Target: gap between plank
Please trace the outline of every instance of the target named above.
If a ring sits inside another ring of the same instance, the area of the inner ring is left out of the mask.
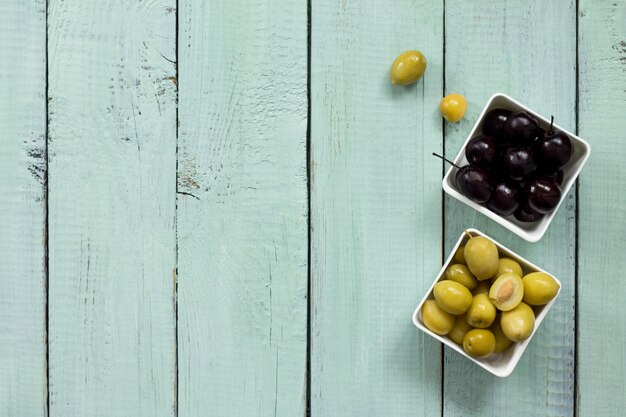
[[[173,412],[175,417],[179,416],[179,397],[178,386],[179,382],[178,333],[178,290],[177,286],[178,276],[178,200],[179,191],[178,189],[179,149],[179,87],[180,83],[179,72],[179,0],[176,0],[175,5],[176,9],[175,20],[175,73],[176,81],[175,85],[176,91],[175,99],[176,103],[175,116],[175,134],[176,138],[175,165],[175,212],[174,219],[175,241],[175,261],[173,277],[174,329],[174,371],[175,375],[174,386],[174,407]]]
[[[444,97],[446,92],[446,68],[445,64],[446,60],[446,39],[445,0],[442,0],[442,97]],[[440,411],[441,417],[444,417],[444,387],[445,365],[445,347],[441,343],[440,354]],[[442,218],[441,239],[441,254],[440,263],[443,264],[443,260],[446,259],[445,246],[446,227],[445,226],[445,193],[442,187],[441,192],[441,214]],[[445,140],[446,126],[445,120],[442,116],[442,130],[441,132],[442,154],[446,156]],[[442,177],[445,176],[446,167],[444,163],[442,163]]]
[[[573,417],[578,416],[578,366],[578,291],[579,267],[579,207],[580,185],[578,177],[575,182],[576,186],[575,191],[575,236],[574,259],[574,329],[573,380]],[[575,133],[579,136],[579,0],[575,0],[575,30],[576,34],[575,47],[575,64],[576,68],[575,75]]]
[[[46,417],[50,415],[50,383],[49,326],[49,55],[48,51],[49,47],[49,0],[46,0],[44,8],[45,12],[45,97],[45,109],[46,117],[45,134],[44,138],[45,142],[44,150],[45,160],[44,203],[44,265],[45,287],[45,334],[44,338],[45,348],[45,386],[46,390],[45,395],[45,407],[44,414]]]
[[[312,304],[312,269],[311,265],[312,261],[311,222],[311,191],[312,187],[311,164],[311,64],[312,2],[311,0],[307,0],[307,101],[307,119],[306,142],[306,160],[307,182],[307,239],[308,243],[307,248],[307,305],[306,356],[305,382],[306,386],[305,413],[306,417],[311,417],[311,338]]]

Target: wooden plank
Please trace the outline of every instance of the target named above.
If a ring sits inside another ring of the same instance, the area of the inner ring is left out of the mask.
[[[618,271],[626,270],[626,261],[623,252],[626,195],[623,168],[626,152],[623,133],[626,129],[626,27],[626,3],[618,2],[581,0],[579,6],[579,135],[589,141],[593,152],[580,179],[579,216],[578,310],[577,330],[578,334],[577,379],[578,416],[611,416],[622,413],[626,405],[624,392],[626,369],[624,319],[626,288],[621,284]]]
[[[14,0],[4,3],[0,17],[0,194],[0,354],[0,416],[45,416],[47,411],[46,374],[46,332],[45,317],[46,295],[45,247],[46,115],[46,62],[45,58],[46,38],[46,6],[44,0],[27,1]]]
[[[445,153],[455,156],[487,100],[495,92],[507,93],[544,115],[554,115],[560,125],[573,131],[575,127],[576,73],[576,23],[575,2],[509,1],[497,8],[489,1],[469,2],[458,0],[446,1],[446,92],[461,92],[468,97],[469,107],[466,119],[458,125],[446,125]],[[503,380],[489,375],[455,352],[446,349],[444,367],[444,416],[523,415],[560,416],[573,415],[574,357],[575,192],[571,190],[544,238],[539,243],[528,243],[456,200],[445,198],[445,220],[446,254],[465,227],[472,226],[487,233],[559,278],[563,287],[559,298],[526,351],[513,375]]]
[[[431,416],[440,414],[440,343],[416,331],[411,322],[412,312],[434,278],[441,264],[441,167],[431,153],[442,148],[442,123],[437,110],[442,91],[443,3],[428,1],[401,1],[393,4],[321,0],[312,2],[311,119],[311,222],[312,242],[311,415],[315,417],[379,415],[408,416]],[[415,47],[424,53],[430,63],[422,80],[410,87],[391,87],[388,69],[398,53]]]
[[[49,148],[50,155],[49,214],[50,269],[49,296],[50,415],[63,416],[173,416],[175,412],[175,357],[174,275],[176,254],[175,218],[176,138],[176,81],[175,76],[176,20],[175,1],[84,2],[79,0],[50,0],[49,5]]]
[[[242,5],[228,0],[181,0],[179,21],[180,91],[179,111],[178,218],[179,263],[178,268],[179,416],[304,416],[306,393],[307,285],[307,186],[306,163],[307,89],[307,2],[267,0]]]

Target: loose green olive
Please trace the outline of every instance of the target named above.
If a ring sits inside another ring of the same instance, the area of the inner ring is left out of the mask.
[[[509,339],[515,342],[520,342],[527,339],[533,332],[535,321],[534,313],[531,307],[522,302],[518,306],[511,310],[502,313],[500,322],[503,333]]]
[[[489,298],[492,304],[500,310],[503,311],[508,311],[516,307],[522,300],[524,293],[524,285],[520,277],[514,273],[509,272],[498,277],[494,283],[493,283],[489,292]]]
[[[471,290],[475,288],[478,284],[477,280],[471,273],[469,269],[466,265],[460,264],[454,264],[447,267],[445,275],[446,279],[454,281],[459,283],[463,285],[467,288]]]
[[[560,287],[558,283],[548,274],[541,272],[535,272],[526,275],[522,280],[524,287],[524,294],[523,301],[528,304],[537,306],[546,304],[556,296]]]
[[[414,50],[409,50],[399,55],[391,66],[390,73],[390,78],[393,85],[406,85],[414,83],[422,77],[427,67],[427,61],[424,55],[420,51]]]
[[[511,346],[513,342],[509,339],[506,336],[503,332],[500,324],[500,320],[495,320],[490,329],[494,335],[496,340],[495,351],[497,353],[503,352]]]
[[[449,94],[442,99],[440,103],[440,111],[443,117],[449,122],[455,123],[461,120],[464,116],[466,112],[467,108],[467,102],[464,96],[457,93]]]
[[[489,281],[480,281],[477,286],[473,290],[471,295],[475,296],[479,294],[484,294],[488,295],[491,286]]]
[[[466,265],[464,254],[465,245],[461,245],[456,251],[454,257],[454,261],[457,263]]]
[[[523,272],[521,267],[519,263],[514,260],[509,258],[504,257],[500,258],[498,267],[497,271],[495,275],[496,278],[508,272],[512,272],[521,277],[523,276]]]
[[[472,303],[465,316],[468,324],[477,328],[488,328],[493,322],[496,316],[496,309],[490,301],[488,296],[485,294],[479,294],[474,297]]]
[[[465,334],[473,329],[466,321],[466,316],[457,316],[453,327],[448,335],[456,344],[462,345]]]
[[[471,356],[480,358],[488,356],[494,352],[496,341],[494,334],[490,331],[486,329],[473,329],[466,334],[463,341],[463,345],[465,352]]]
[[[464,251],[464,256],[468,266],[473,275],[479,280],[485,280],[494,276],[498,269],[499,264],[498,251],[496,246],[493,242],[486,238],[481,236],[477,236],[469,239],[466,243]]]
[[[455,317],[449,313],[440,308],[434,300],[427,300],[423,305],[421,310],[423,323],[428,329],[437,334],[442,335],[448,334],[453,327],[455,322]]]
[[[472,296],[470,292],[466,287],[459,283],[451,280],[444,280],[437,283],[434,287],[433,294],[438,305],[444,310],[452,314],[462,314],[466,312],[472,303]]]

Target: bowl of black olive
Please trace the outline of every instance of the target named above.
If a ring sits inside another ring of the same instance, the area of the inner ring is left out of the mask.
[[[475,209],[530,242],[541,240],[566,195],[575,182],[590,154],[590,148],[587,142],[555,124],[553,116],[548,120],[505,94],[497,93],[490,98],[464,144],[445,175],[442,184],[446,193]]]

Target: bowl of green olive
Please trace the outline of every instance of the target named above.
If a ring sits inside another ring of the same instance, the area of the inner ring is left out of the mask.
[[[560,292],[561,284],[555,277],[476,229],[467,229],[460,237],[430,288],[417,307],[412,317],[415,326],[498,377],[506,377],[512,373],[541,323],[545,318]]]

